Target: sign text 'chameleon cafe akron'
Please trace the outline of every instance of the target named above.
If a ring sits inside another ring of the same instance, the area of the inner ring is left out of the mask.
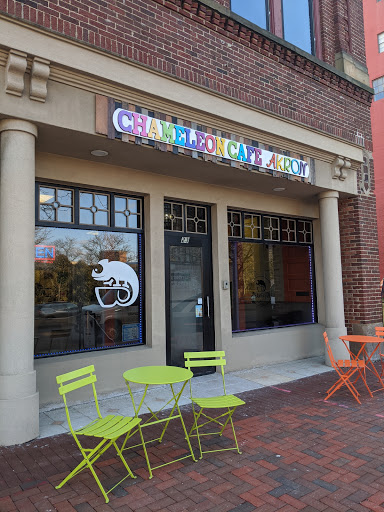
[[[138,113],[129,111],[119,108],[113,114],[113,125],[117,131],[155,140],[196,151],[250,164],[307,178],[309,174],[308,162],[292,158],[231,140],[154,118]]]

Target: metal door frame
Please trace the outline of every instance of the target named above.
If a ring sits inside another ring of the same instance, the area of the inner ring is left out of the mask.
[[[211,232],[210,225],[210,207],[202,204],[207,210],[207,234],[203,234],[164,230],[164,237],[165,259],[165,293],[166,333],[166,363],[171,364],[170,322],[170,246],[177,246],[202,247],[203,267],[203,310],[204,314],[203,327],[203,350],[214,350],[215,345],[214,312],[213,279],[212,254]],[[209,296],[209,306],[207,306],[206,297]],[[207,318],[208,308],[209,308],[210,319]],[[192,204],[196,207],[196,203],[183,203],[185,204]],[[184,242],[187,237],[189,239],[188,243]],[[208,371],[212,370],[208,367]]]

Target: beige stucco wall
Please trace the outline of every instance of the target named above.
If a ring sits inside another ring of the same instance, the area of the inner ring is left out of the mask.
[[[131,367],[153,364],[165,364],[165,300],[164,246],[163,225],[163,202],[166,197],[212,205],[212,238],[215,314],[216,347],[228,351],[228,369],[248,368],[254,366],[283,361],[303,358],[324,353],[320,327],[316,325],[276,329],[232,335],[230,297],[229,290],[222,290],[222,281],[229,279],[227,224],[227,207],[316,219],[319,213],[317,201],[304,201],[209,185],[98,163],[40,153],[36,161],[36,178],[40,179],[124,191],[144,196],[146,281],[146,320],[147,346],[71,355],[35,360],[41,405],[58,400],[55,383],[55,375],[92,363],[96,366],[100,392],[124,391],[123,371]],[[316,237],[315,261],[321,247],[318,237]],[[316,278],[321,281],[321,267]]]

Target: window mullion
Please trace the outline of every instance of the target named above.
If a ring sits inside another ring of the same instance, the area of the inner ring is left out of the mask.
[[[270,31],[277,36],[282,38],[284,37],[283,28],[282,5],[282,0],[270,0],[269,10],[270,14]]]

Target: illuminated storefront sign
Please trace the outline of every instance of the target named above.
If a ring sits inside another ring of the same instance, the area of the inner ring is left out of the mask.
[[[35,261],[45,262],[46,263],[50,263],[54,261],[55,259],[55,246],[41,245],[36,245],[35,248]]]
[[[309,167],[307,162],[261,149],[235,141],[203,132],[127,110],[118,107],[113,114],[113,125],[117,131],[177,146],[231,160],[241,162],[306,178],[309,178]]]

